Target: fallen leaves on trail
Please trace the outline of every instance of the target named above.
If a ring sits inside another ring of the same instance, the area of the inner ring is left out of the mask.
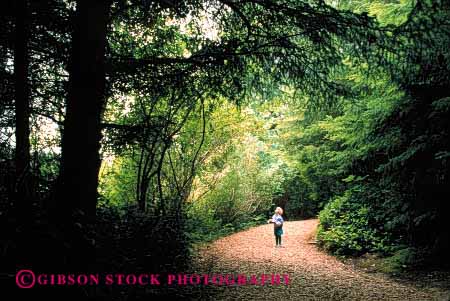
[[[289,285],[272,286],[268,285],[260,286],[232,286],[211,287],[205,293],[205,299],[228,300],[286,300],[448,300],[449,292],[440,291],[435,289],[418,288],[410,285],[400,283],[377,274],[368,274],[344,264],[333,257],[317,249],[316,245],[310,243],[318,223],[316,219],[300,221],[286,222],[283,228],[282,248],[275,248],[275,242],[272,225],[265,225],[257,227],[222,238],[198,251],[197,263],[198,269],[209,273],[224,274],[289,274],[290,281]]]

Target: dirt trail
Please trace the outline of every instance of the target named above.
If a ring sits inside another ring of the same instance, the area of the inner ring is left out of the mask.
[[[317,249],[316,245],[309,243],[318,223],[316,219],[286,222],[284,226],[283,248],[274,248],[273,225],[265,225],[257,227],[225,237],[199,250],[198,263],[199,267],[209,266],[209,273],[222,274],[228,273],[254,275],[269,274],[288,274],[290,281],[289,285],[273,286],[269,285],[261,286],[250,285],[242,286],[222,286],[214,287],[215,294],[206,293],[206,299],[211,294],[212,298],[218,300],[389,300],[449,300],[449,294],[432,288],[419,288],[408,284],[400,283],[378,274],[370,274],[355,269],[348,265],[342,263],[333,257]]]

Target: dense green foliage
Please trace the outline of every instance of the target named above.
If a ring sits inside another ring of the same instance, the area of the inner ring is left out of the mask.
[[[353,79],[352,86],[362,92],[350,106],[344,107],[342,115],[313,123],[305,128],[305,134],[316,129],[317,135],[322,135],[321,143],[322,155],[332,155],[326,159],[317,159],[312,161],[318,165],[324,162],[335,162],[329,167],[322,170],[328,172],[327,179],[334,178],[327,187],[331,187],[331,194],[324,196],[329,202],[319,216],[321,224],[318,234],[319,241],[325,248],[338,253],[358,254],[369,251],[389,253],[406,246],[425,248],[437,258],[450,247],[447,233],[448,224],[445,220],[446,196],[448,192],[448,147],[449,143],[448,78],[448,60],[442,50],[442,46],[449,41],[448,35],[441,36],[448,31],[448,25],[439,29],[423,26],[424,22],[429,22],[430,15],[420,13],[418,3],[411,13],[412,19],[398,28],[398,32],[419,28],[423,30],[422,35],[414,38],[417,43],[407,46],[420,72],[415,74],[415,67],[407,74],[397,72],[396,84],[386,84],[390,79],[380,75],[375,79],[362,79],[350,74]],[[379,3],[376,5],[381,21],[394,23],[390,4],[383,5]],[[443,10],[435,13],[433,17],[437,23],[448,14],[448,7],[442,6]],[[424,51],[418,39],[430,39],[434,39]],[[438,61],[425,60],[433,53]],[[424,68],[429,68],[428,78],[424,78]],[[400,92],[400,84],[404,87],[406,94]],[[404,7],[412,7],[409,2],[404,2]]]
[[[245,139],[244,144],[236,148],[224,167],[220,172],[220,179],[216,179],[217,183],[203,197],[193,199],[188,209],[190,219],[192,220],[191,227],[191,233],[207,239],[232,232],[249,226],[258,224],[267,220],[273,200],[281,190],[282,176],[276,162],[271,162],[266,158],[262,157],[267,154],[262,150],[257,150],[259,142],[250,136]],[[242,150],[243,146],[247,149]]]

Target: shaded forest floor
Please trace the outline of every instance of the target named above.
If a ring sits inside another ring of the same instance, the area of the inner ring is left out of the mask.
[[[284,226],[283,248],[274,248],[273,225],[264,225],[231,235],[199,248],[196,262],[197,274],[201,271],[211,274],[254,274],[258,276],[262,274],[288,274],[290,279],[289,285],[273,285],[257,286],[253,285],[229,286],[208,286],[203,293],[202,299],[230,300],[382,300],[450,300],[450,291],[439,285],[435,285],[431,282],[424,283],[421,279],[409,280],[401,280],[392,278],[384,274],[367,272],[355,265],[348,263],[344,263],[318,249],[316,245],[311,243],[318,223],[316,219],[286,222]]]

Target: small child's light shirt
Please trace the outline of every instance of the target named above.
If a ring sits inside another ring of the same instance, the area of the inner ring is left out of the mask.
[[[277,223],[275,224],[279,225],[284,223],[284,221],[281,215],[277,214],[274,214],[272,218],[272,222]]]

